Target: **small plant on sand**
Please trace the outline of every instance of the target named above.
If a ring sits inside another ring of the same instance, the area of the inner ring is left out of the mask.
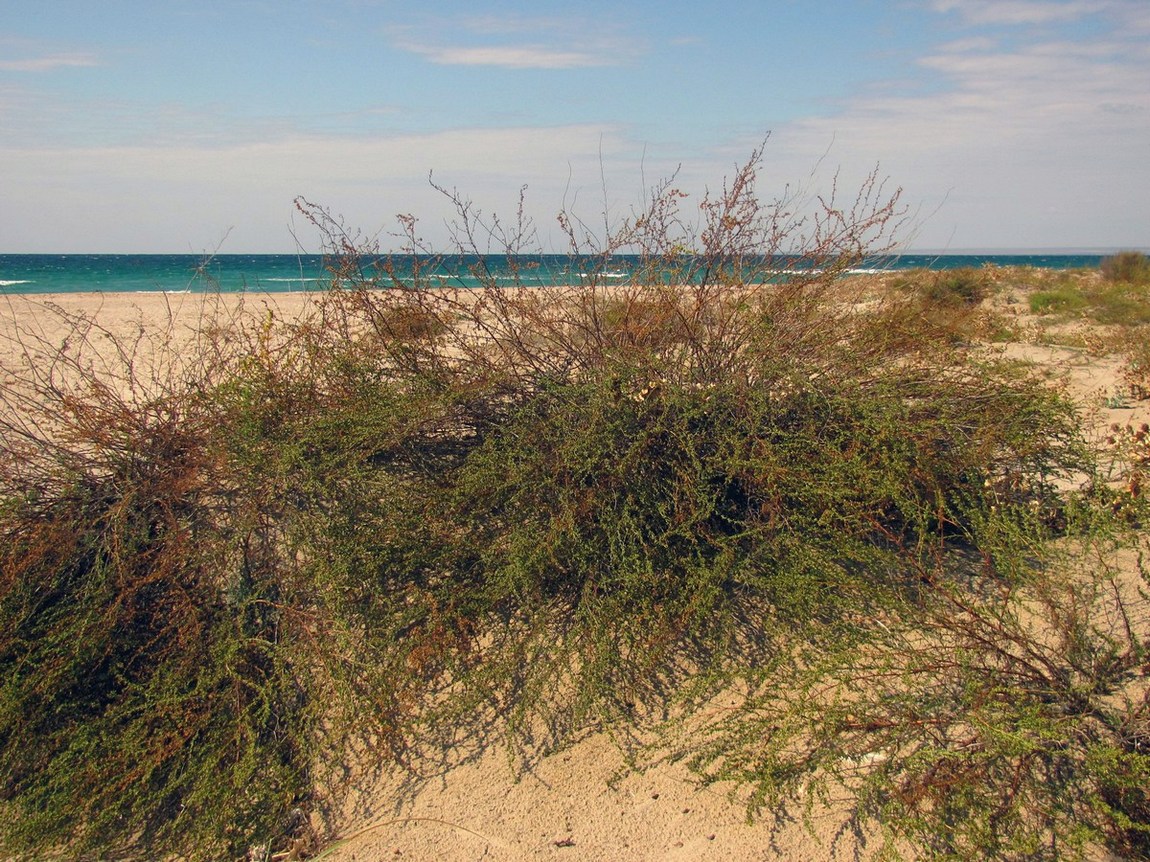
[[[957,269],[945,270],[932,274],[924,290],[925,297],[930,301],[948,305],[961,304],[976,305],[990,295],[992,285],[989,272],[975,267],[963,267]]]
[[[1145,285],[1138,286],[1125,283],[1118,283],[1093,291],[1090,297],[1092,306],[1090,314],[1092,318],[1103,324],[1125,326],[1138,326],[1150,323],[1150,289]]]
[[[935,271],[923,269],[909,271],[894,278],[894,288],[921,297],[925,302],[943,306],[976,305],[990,295],[993,284],[990,270],[971,267],[963,267],[955,269]]]
[[[1125,279],[1099,281],[1082,274],[1073,281],[1033,292],[1028,302],[1033,313],[1045,315],[1060,315],[1076,318],[1082,318],[1109,326],[1137,326],[1150,322],[1150,297],[1145,286]]]
[[[897,296],[901,296],[900,315],[904,320],[897,327],[908,329],[912,338],[921,337],[923,326],[933,329],[934,337],[953,343],[967,342],[973,338],[996,339],[1004,329],[1001,319],[992,312],[981,307],[984,300],[991,295],[994,282],[991,270],[964,267],[959,269],[939,271],[913,270],[892,279]]]
[[[1145,329],[1134,329],[1127,333],[1119,345],[1125,361],[1122,371],[1122,376],[1128,387],[1132,397],[1136,400],[1150,399],[1150,341],[1146,337]]]
[[[1073,313],[1084,309],[1090,304],[1087,298],[1079,288],[1067,286],[1037,291],[1029,296],[1029,307],[1032,313],[1043,315],[1048,314]]]

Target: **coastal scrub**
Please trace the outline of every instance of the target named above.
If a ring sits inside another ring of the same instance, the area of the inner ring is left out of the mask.
[[[642,209],[599,238],[569,213],[559,216],[577,267],[570,286],[538,291],[485,276],[481,246],[522,253],[531,225],[489,220],[457,195],[457,240],[481,286],[464,289],[399,271],[387,254],[358,242],[321,208],[299,204],[325,238],[333,287],[300,315],[214,315],[177,361],[148,361],[77,317],[64,344],[25,341],[0,422],[0,852],[20,858],[234,858],[300,841],[340,797],[341,772],[353,763],[410,764],[428,747],[502,744],[531,759],[593,726],[631,727],[675,715],[664,739],[708,778],[733,778],[752,789],[752,809],[784,809],[789,794],[842,778],[858,794],[857,819],[874,818],[930,855],[1004,858],[1096,842],[1144,853],[1145,703],[1128,686],[1146,659],[1137,591],[1119,587],[1111,569],[1071,552],[1126,541],[1069,402],[1022,370],[954,337],[956,320],[990,290],[978,272],[876,297],[840,278],[867,254],[887,249],[901,213],[897,195],[872,176],[850,203],[759,198],[759,152],[690,214],[673,181],[657,185]],[[735,685],[746,703],[720,721],[708,720],[707,702]],[[635,280],[610,279],[611,254],[628,250],[643,256]],[[426,253],[406,216],[404,254]],[[93,345],[113,359],[110,378],[89,361]]]

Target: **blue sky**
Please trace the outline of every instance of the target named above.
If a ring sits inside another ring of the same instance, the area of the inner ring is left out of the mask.
[[[559,244],[553,216],[564,205],[594,224],[623,218],[658,178],[678,169],[677,184],[697,201],[769,134],[759,186],[765,197],[797,186],[811,196],[837,184],[849,192],[875,167],[901,189],[912,218],[900,237],[909,248],[1150,247],[1150,2],[1143,0],[824,0],[565,2],[393,2],[389,0],[41,0],[0,0],[0,252],[234,252],[319,251],[319,239],[295,213],[292,200],[304,195],[388,246],[396,213],[414,213],[428,242],[445,246],[449,211],[427,177],[466,193],[483,211],[512,213],[522,185],[544,249]]]

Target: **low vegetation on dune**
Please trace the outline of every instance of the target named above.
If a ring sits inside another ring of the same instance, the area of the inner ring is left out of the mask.
[[[1150,719],[1144,501],[1131,482],[1148,461],[1133,432],[1101,470],[1069,401],[1019,365],[993,357],[970,328],[997,287],[985,271],[919,275],[880,293],[842,275],[865,255],[887,249],[900,216],[897,199],[872,178],[847,206],[828,199],[798,219],[794,201],[757,197],[758,153],[691,216],[671,182],[607,237],[593,237],[570,215],[560,219],[584,272],[572,288],[455,290],[408,277],[314,206],[300,205],[329,241],[333,286],[298,317],[219,314],[178,357],[109,344],[91,320],[77,317],[63,345],[16,333],[26,363],[11,370],[0,413],[0,848],[8,858],[235,858],[289,846],[338,793],[343,764],[406,761],[447,733],[459,745],[500,740],[528,758],[589,727],[643,725],[659,732],[651,757],[685,757],[705,780],[735,780],[757,814],[847,790],[857,802],[848,816],[927,858],[1058,858],[1101,845],[1132,858],[1150,858]],[[530,226],[490,222],[458,198],[460,248],[523,252]],[[641,252],[644,276],[623,285],[604,278],[615,251]],[[743,692],[739,709],[709,710],[715,693]],[[800,252],[800,264],[780,276],[774,256]],[[421,252],[414,220],[402,219],[410,252]],[[97,371],[90,350],[112,356],[113,374]]]
[[[1074,278],[1074,273],[1065,274],[1057,283],[1042,287],[1031,294],[1029,301],[1031,310],[1038,314],[1052,314],[1082,318],[1104,325],[1138,325],[1150,323],[1150,259],[1138,252],[1125,252],[1103,259],[1097,278]]]

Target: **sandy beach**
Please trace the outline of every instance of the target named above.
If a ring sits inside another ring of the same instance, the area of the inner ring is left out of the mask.
[[[0,347],[0,365],[7,367],[21,351],[20,344],[56,345],[73,334],[73,322],[79,315],[90,319],[102,332],[95,334],[98,341],[108,342],[108,336],[130,343],[141,336],[149,341],[172,337],[177,348],[199,337],[208,320],[226,320],[237,315],[262,316],[270,310],[286,318],[294,318],[315,301],[316,294],[303,292],[262,293],[113,293],[80,292],[55,294],[5,294],[0,297],[0,335],[5,341]]]

